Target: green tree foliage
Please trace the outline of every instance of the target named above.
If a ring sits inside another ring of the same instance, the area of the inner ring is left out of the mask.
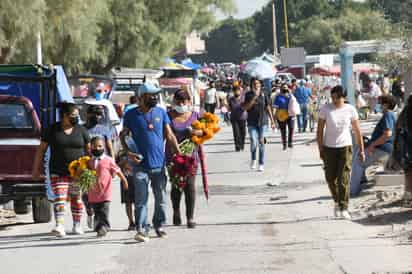
[[[47,6],[45,13],[47,20],[43,30],[43,46],[45,54],[45,63],[63,64],[72,71],[77,72],[84,70],[83,61],[92,58],[98,54],[97,50],[98,46],[97,42],[98,36],[100,30],[98,24],[106,15],[106,4],[102,1],[68,0],[64,1],[46,0]]]
[[[42,35],[45,62],[64,65],[68,71],[76,73],[81,71],[106,72],[115,66],[134,66],[155,67],[159,65],[162,59],[171,54],[179,47],[187,34],[194,30],[207,30],[215,24],[214,10],[218,9],[228,13],[234,9],[233,0],[101,0],[97,1],[93,0],[1,0],[0,5],[0,56],[2,63],[10,62],[19,63],[35,63],[35,53],[36,35],[39,30]]]
[[[368,0],[369,5],[373,8],[377,10],[383,11],[391,20],[391,21],[395,23],[399,23],[403,22],[405,23],[412,24],[412,0]]]
[[[309,54],[336,53],[343,41],[356,40],[378,39],[387,36],[392,30],[392,26],[381,10],[371,10],[370,3],[360,3],[347,0],[287,0],[287,6],[290,47],[303,46]],[[251,33],[245,36],[252,38],[245,41],[241,41],[236,31],[228,31],[229,21],[219,26],[226,29],[226,34],[222,35],[222,30],[217,29],[210,33],[208,40],[208,47],[209,57],[217,58],[217,53],[222,52],[223,57],[238,62],[242,60],[251,58],[264,52],[273,52],[272,9],[272,0],[267,5],[253,15],[252,19],[244,19],[254,21],[255,27],[247,28]],[[275,0],[278,41],[278,47],[285,46],[285,29],[283,11],[283,0]],[[243,26],[245,20],[237,20],[236,25]],[[241,45],[249,51],[242,51],[234,45]],[[225,50],[228,44],[231,48],[230,52]]]
[[[208,39],[206,40],[206,44],[208,52],[208,61],[219,62],[237,62],[245,57],[259,54],[258,47],[256,40],[254,29],[254,19],[250,18],[246,20],[238,20],[230,18],[223,21],[220,26],[211,32]]]
[[[36,33],[37,32],[42,29],[43,21],[43,12],[46,6],[44,0],[34,0],[30,1],[22,0],[0,0],[0,63],[7,63],[16,55],[24,51],[19,45],[30,36],[34,41]]]
[[[384,18],[382,13],[375,11],[360,12],[348,9],[345,9],[339,17],[335,18],[312,18],[304,21],[297,26],[300,30],[294,38],[294,45],[304,47],[309,54],[329,53],[338,52],[341,44],[345,41],[352,41],[363,40],[380,39],[384,37],[388,37],[392,32],[392,28],[388,21]]]

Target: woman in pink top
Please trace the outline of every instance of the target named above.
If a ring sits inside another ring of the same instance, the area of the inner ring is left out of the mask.
[[[106,235],[110,228],[109,215],[109,208],[112,197],[112,179],[115,174],[121,179],[124,189],[128,189],[128,185],[127,180],[115,162],[114,159],[104,154],[105,142],[103,138],[98,136],[93,138],[91,141],[91,151],[93,156],[89,163],[90,168],[96,171],[97,175],[97,181],[94,187],[89,190],[88,195],[89,202],[93,208],[95,214],[94,217],[95,230],[98,237],[102,237]]]

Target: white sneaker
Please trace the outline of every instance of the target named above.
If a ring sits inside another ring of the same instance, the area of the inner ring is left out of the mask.
[[[58,225],[52,230],[54,231],[52,231],[55,236],[59,238],[62,238],[66,236],[66,234],[65,229],[63,225]]]
[[[258,171],[261,172],[265,171],[264,170],[264,165],[259,165]]]
[[[146,233],[138,232],[137,233],[135,236],[135,240],[138,242],[142,242],[140,243],[147,242],[150,240],[147,234]]]
[[[87,225],[89,229],[94,229],[94,220],[93,216],[87,216]]]
[[[252,160],[250,166],[252,170],[255,170],[257,167],[257,161],[256,160]]]
[[[352,218],[349,212],[347,211],[349,210],[342,210],[341,213],[342,217],[347,220],[351,220]]]
[[[72,233],[76,235],[80,235],[84,234],[84,231],[82,229],[80,224],[74,224],[72,231]]]
[[[338,204],[335,204],[334,209],[334,214],[335,218],[341,218],[342,216],[340,208]]]

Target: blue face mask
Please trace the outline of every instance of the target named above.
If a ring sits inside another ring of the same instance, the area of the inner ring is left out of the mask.
[[[100,93],[96,92],[95,95],[96,100],[100,100],[104,99],[104,93]]]
[[[174,110],[179,113],[182,114],[186,113],[190,111],[190,109],[188,105],[182,105],[184,106],[179,105],[175,105],[177,106],[174,106]]]

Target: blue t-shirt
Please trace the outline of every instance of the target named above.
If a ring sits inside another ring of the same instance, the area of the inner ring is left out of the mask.
[[[132,137],[140,154],[142,154],[144,158],[141,165],[142,165],[144,169],[152,169],[163,168],[165,164],[164,127],[170,123],[170,120],[165,110],[159,107],[155,107],[147,113],[142,113],[138,107],[130,110],[125,114],[124,121],[124,127],[129,129],[132,133]],[[153,124],[153,129],[148,128]]]
[[[281,94],[281,95],[276,96],[275,101],[274,99],[273,107],[277,109],[289,110],[288,109],[290,99],[291,98],[286,96]]]
[[[294,95],[296,98],[298,103],[301,104],[308,104],[309,102],[309,98],[311,95],[311,90],[303,86],[298,86],[296,90],[294,94]]]
[[[112,133],[109,127],[108,127],[104,125],[98,124],[90,128],[86,127],[91,138],[98,136],[102,137],[103,138],[107,141],[111,141],[113,138]]]
[[[390,111],[383,113],[383,116],[376,126],[372,134],[371,139],[367,146],[378,139],[383,135],[386,130],[391,130],[392,132],[392,136],[387,140],[385,144],[375,147],[377,148],[384,151],[388,153],[391,153],[393,149],[394,135],[395,134],[396,118],[394,113]]]

